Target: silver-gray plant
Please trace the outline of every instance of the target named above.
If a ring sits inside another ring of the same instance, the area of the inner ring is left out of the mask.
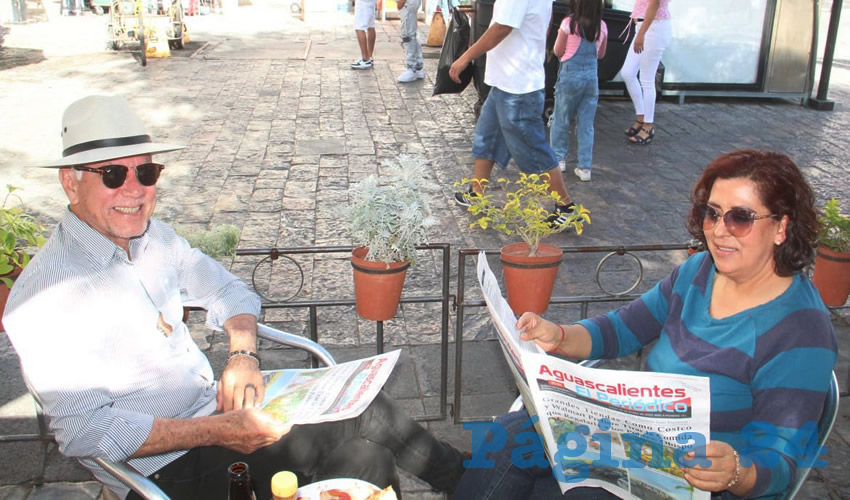
[[[403,154],[394,162],[383,162],[389,174],[379,178],[373,175],[363,180],[351,189],[349,218],[351,238],[354,244],[368,247],[369,251],[366,260],[390,263],[407,260],[415,264],[415,246],[428,243],[428,229],[435,224],[425,192],[437,187],[425,178],[425,167],[427,160]]]

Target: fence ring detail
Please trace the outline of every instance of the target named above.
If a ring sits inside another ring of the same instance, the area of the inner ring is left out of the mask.
[[[638,287],[638,285],[642,282],[643,274],[643,268],[641,259],[632,253],[621,249],[621,250],[608,253],[599,262],[596,269],[596,280],[597,284],[602,291],[611,296],[620,296],[628,294]],[[631,287],[621,292],[616,293],[608,290],[603,286],[600,280],[600,273],[605,262],[614,255],[623,256],[627,255],[633,258],[637,262],[638,268],[638,277]]]

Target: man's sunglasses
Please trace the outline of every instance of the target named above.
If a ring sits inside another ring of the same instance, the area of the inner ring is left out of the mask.
[[[129,168],[123,165],[106,165],[106,166],[95,168],[77,166],[71,167],[76,170],[90,172],[98,174],[102,177],[102,181],[105,186],[110,189],[116,189],[121,187],[125,183]],[[153,186],[157,182],[164,165],[155,163],[146,163],[133,167],[135,171],[138,182],[144,186]]]
[[[703,231],[712,231],[721,217],[728,232],[736,237],[743,237],[750,233],[755,221],[757,220],[775,217],[775,214],[758,215],[753,211],[745,208],[737,207],[730,209],[721,215],[719,211],[712,207],[704,204],[699,207],[703,216]]]

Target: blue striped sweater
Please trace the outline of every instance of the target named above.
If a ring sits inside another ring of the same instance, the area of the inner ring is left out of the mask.
[[[748,496],[766,498],[782,496],[795,474],[794,443],[805,445],[805,436],[820,417],[837,355],[837,343],[830,317],[815,288],[807,278],[798,274],[788,289],[774,300],[723,319],[712,318],[708,312],[716,267],[707,251],[693,256],[640,298],[605,315],[581,321],[593,337],[591,358],[615,358],[629,354],[656,340],[647,358],[647,370],[709,377],[711,392],[710,439],[727,442],[741,453],[745,465],[750,457],[757,466],[757,482]],[[758,430],[747,438],[749,428],[744,427],[757,421]]]

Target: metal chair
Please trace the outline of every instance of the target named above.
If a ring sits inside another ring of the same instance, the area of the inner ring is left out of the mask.
[[[125,463],[121,463],[98,457],[93,457],[94,461],[107,472],[145,499],[152,500],[168,500],[169,498],[156,484]],[[309,339],[296,335],[278,330],[263,324],[258,324],[257,338],[267,340],[279,344],[304,350],[326,366],[336,365],[334,358],[325,348]],[[47,420],[42,410],[42,404],[37,394],[32,389],[24,372],[23,377],[26,385],[36,404],[36,412],[39,429],[39,434],[33,434],[9,436],[0,436],[0,442],[25,441],[41,441],[44,445],[42,452],[41,470],[35,484],[42,484],[46,465],[47,449],[50,443],[56,443],[53,434],[48,431]],[[111,492],[107,493],[108,489],[104,488],[104,497],[109,497]]]
[[[821,416],[818,422],[818,451],[825,444],[830,434],[837,416],[839,407],[839,387],[836,374],[833,370],[831,383],[829,387]],[[797,468],[796,476],[785,498],[792,499],[796,496],[806,480],[811,468]]]

